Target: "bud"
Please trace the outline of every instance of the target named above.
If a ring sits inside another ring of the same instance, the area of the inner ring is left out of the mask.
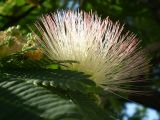
[[[20,33],[20,26],[12,26],[14,27],[10,27],[5,31],[0,31],[0,58],[2,58],[8,56],[17,52],[21,51],[22,48],[24,43],[24,39],[22,35]]]

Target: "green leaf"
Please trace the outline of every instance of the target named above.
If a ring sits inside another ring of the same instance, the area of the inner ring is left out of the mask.
[[[66,70],[55,70],[38,68],[30,69],[18,68],[20,69],[12,68],[1,68],[0,73],[1,77],[7,79],[18,80],[22,80],[28,83],[32,83],[32,84],[41,86],[50,87],[56,87],[60,88],[64,90],[79,91],[85,93],[93,93],[100,92],[101,89],[98,87],[96,85],[93,81],[88,78],[89,76],[79,72]]]
[[[1,101],[0,108],[0,119],[7,120],[15,120],[19,119],[28,120],[39,120],[43,118],[51,120],[55,120],[63,118],[74,118],[75,120],[79,118],[83,117],[74,103],[68,99],[66,99],[56,94],[55,92],[47,90],[42,87],[35,86],[32,84],[27,83],[20,81],[2,81],[1,79],[0,86],[0,103]]]
[[[9,119],[15,120],[23,118],[25,120],[31,119],[36,120],[44,119],[51,120],[100,120],[98,119],[105,120],[112,120],[108,119],[109,115],[92,100],[88,94],[88,87],[92,88],[96,87],[95,83],[88,79],[88,77],[82,73],[70,71],[62,70],[35,69],[18,69],[0,68],[0,99],[1,104],[0,106],[4,110],[1,112],[0,110],[0,119],[11,120]]]

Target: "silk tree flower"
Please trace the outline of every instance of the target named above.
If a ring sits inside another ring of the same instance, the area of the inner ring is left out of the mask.
[[[50,59],[55,60],[71,60],[79,62],[77,63],[63,63],[67,67],[63,67],[63,69],[78,71],[91,75],[91,79],[99,86],[105,89],[103,90],[114,91],[131,91],[132,88],[128,89],[126,88],[125,84],[128,83],[140,80],[142,78],[138,77],[145,74],[148,72],[148,60],[147,60],[143,50],[140,49],[139,45],[139,41],[134,34],[128,32],[122,35],[123,27],[124,26],[120,26],[119,22],[113,23],[109,18],[103,19],[96,14],[92,13],[88,13],[81,11],[58,11],[58,12],[45,15],[42,16],[39,21],[37,21],[35,25],[41,35],[38,37],[39,34],[37,32],[37,41],[38,45],[42,46],[42,50]]]

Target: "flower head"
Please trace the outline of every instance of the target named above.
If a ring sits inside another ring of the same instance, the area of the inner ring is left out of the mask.
[[[135,35],[131,34],[128,31],[126,34],[122,35],[123,26],[120,26],[118,22],[114,23],[107,18],[103,20],[95,14],[91,13],[87,13],[82,11],[61,11],[49,14],[41,17],[39,22],[36,23],[36,26],[40,33],[42,37],[38,37],[38,43],[43,46],[43,51],[50,59],[55,60],[71,60],[79,62],[77,63],[70,64],[64,63],[66,67],[65,69],[74,70],[86,73],[91,75],[91,79],[98,85],[104,88],[104,89],[113,91],[126,90],[122,87],[124,83],[133,82],[137,76],[142,75],[147,72],[148,62],[145,57],[144,52],[138,48],[139,42]]]

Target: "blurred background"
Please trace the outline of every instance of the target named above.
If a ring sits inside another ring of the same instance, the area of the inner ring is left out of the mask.
[[[123,120],[160,120],[160,0],[100,0],[0,0],[0,31],[4,30],[11,26],[21,25],[21,30],[24,35],[29,32],[29,26],[32,26],[36,19],[43,14],[56,11],[62,9],[80,10],[97,12],[100,17],[104,18],[108,16],[112,21],[120,21],[120,23],[125,25],[125,31],[130,31],[136,34],[141,41],[142,47],[146,49],[146,52],[151,59],[151,65],[149,76],[149,80],[141,85],[144,86],[148,86],[143,88],[144,91],[149,91],[141,95],[131,94],[128,95],[123,98],[119,96],[115,95],[109,95],[108,100],[105,104],[106,109],[110,109],[118,117]]]

